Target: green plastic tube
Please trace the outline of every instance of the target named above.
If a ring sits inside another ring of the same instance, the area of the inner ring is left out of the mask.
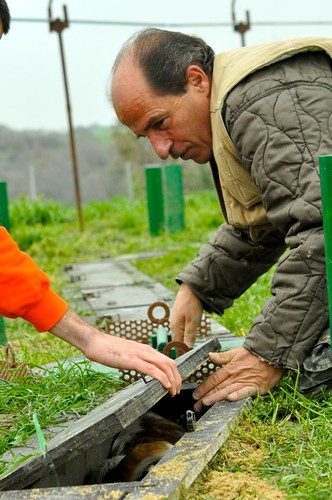
[[[8,201],[7,188],[7,182],[0,182],[0,226],[4,226],[9,232],[10,230],[9,207]],[[6,344],[7,340],[5,322],[3,317],[0,317],[0,346],[4,346]]]
[[[147,199],[150,235],[152,236],[156,236],[163,232],[165,226],[164,203],[163,188],[162,169],[161,165],[148,165],[145,169]]]
[[[321,186],[323,217],[324,239],[326,266],[326,271],[328,295],[330,326],[331,349],[332,347],[332,330],[331,326],[332,310],[332,155],[319,156],[319,163]]]

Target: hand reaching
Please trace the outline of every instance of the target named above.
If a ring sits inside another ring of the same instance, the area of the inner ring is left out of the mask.
[[[218,401],[224,400],[235,401],[251,396],[264,395],[280,381],[286,370],[274,366],[262,360],[242,347],[225,352],[209,354],[211,361],[218,365],[224,365],[206,379],[193,393],[193,398],[197,401],[194,406],[194,411],[201,412],[204,406],[209,406]]]
[[[176,362],[167,356],[160,353],[148,345],[110,335],[102,332],[98,330],[84,321],[79,316],[69,309],[63,317],[49,332],[77,347],[89,359],[105,365],[116,368],[133,370],[150,376],[158,380],[169,392],[171,396],[179,394],[181,387],[182,381],[176,365]]]
[[[200,301],[187,285],[183,283],[179,289],[172,311],[170,323],[172,334],[172,340],[182,341],[192,348],[195,342],[197,329],[200,324],[202,315],[202,305]]]

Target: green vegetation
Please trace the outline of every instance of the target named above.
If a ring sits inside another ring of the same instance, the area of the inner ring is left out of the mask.
[[[63,422],[85,414],[102,402],[118,389],[120,385],[110,374],[98,373],[92,369],[90,364],[86,361],[79,362],[66,365],[59,361],[55,368],[43,371],[40,375],[32,375],[24,378],[0,383],[0,406],[1,410],[0,423],[0,455],[14,447],[23,445],[35,432],[33,420],[33,415],[36,411],[41,428],[50,429],[60,427]],[[23,460],[14,456],[7,464],[0,460],[0,475],[17,466]]]
[[[244,416],[229,441],[186,494],[185,499],[244,498],[280,498],[331,499],[332,465],[332,397],[327,397],[320,402],[310,401],[298,394],[285,378],[276,390],[267,396],[255,399],[249,412]],[[109,201],[91,202],[84,207],[84,232],[79,232],[75,209],[41,199],[34,203],[23,197],[10,203],[12,235],[22,250],[27,251],[50,276],[55,289],[60,293],[65,289],[66,277],[63,268],[66,264],[98,260],[102,255],[117,256],[154,250],[165,251],[152,258],[136,261],[138,268],[176,292],[175,276],[207,240],[222,221],[214,191],[185,195],[186,230],[176,234],[165,233],[153,238],[149,236],[145,199],[137,199],[130,202],[122,198],[114,198]],[[0,387],[0,408],[1,414],[0,435],[2,452],[14,445],[23,442],[34,432],[32,419],[33,411],[37,410],[42,428],[61,423],[61,420],[74,413],[82,414],[110,396],[110,379],[105,375],[92,373],[86,366],[72,371],[62,367],[62,360],[79,354],[75,349],[47,333],[39,335],[30,325],[19,319],[6,321],[7,336],[14,344],[18,362],[37,365],[57,361],[60,369],[47,375],[42,381],[28,378],[25,382],[1,382]],[[269,285],[273,269],[254,284],[221,318],[214,317],[237,335],[245,335],[269,294]],[[238,473],[246,474],[246,486],[227,497],[227,473],[231,473],[233,487]],[[254,484],[257,489],[261,488],[259,480],[269,484],[269,493],[256,492],[247,485]],[[212,476],[219,478],[220,492],[209,486]]]

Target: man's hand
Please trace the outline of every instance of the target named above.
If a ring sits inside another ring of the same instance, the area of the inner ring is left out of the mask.
[[[133,370],[150,376],[158,380],[165,388],[169,390],[170,395],[174,396],[180,392],[182,380],[177,368],[176,362],[167,356],[159,352],[148,345],[103,333],[82,320],[76,313],[69,309],[63,317],[50,331],[53,334],[80,349],[87,358],[102,364],[116,368]]]
[[[209,406],[218,401],[224,400],[235,401],[251,396],[264,395],[280,381],[286,370],[271,365],[248,351],[243,346],[229,351],[220,353],[210,353],[209,358],[217,365],[225,365],[208,377],[206,381],[199,386],[193,393],[193,398],[197,401],[194,406],[194,411],[201,412],[204,406]]]
[[[172,310],[170,325],[172,333],[172,340],[182,341],[192,348],[195,342],[197,329],[200,324],[202,315],[202,304],[198,298],[184,282],[180,287]]]

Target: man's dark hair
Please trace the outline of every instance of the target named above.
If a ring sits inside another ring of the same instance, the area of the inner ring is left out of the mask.
[[[124,44],[117,57],[113,66],[113,75],[125,55],[129,54],[135,64],[140,67],[148,83],[154,91],[160,94],[184,94],[186,83],[186,69],[191,65],[195,65],[201,68],[208,76],[212,75],[214,52],[212,48],[206,44],[204,40],[198,37],[189,35],[183,33],[164,30],[153,28],[147,28],[135,34]]]
[[[7,34],[9,30],[10,26],[11,18],[9,9],[6,1],[4,0],[0,0],[0,18],[2,22],[3,30],[4,34]]]

